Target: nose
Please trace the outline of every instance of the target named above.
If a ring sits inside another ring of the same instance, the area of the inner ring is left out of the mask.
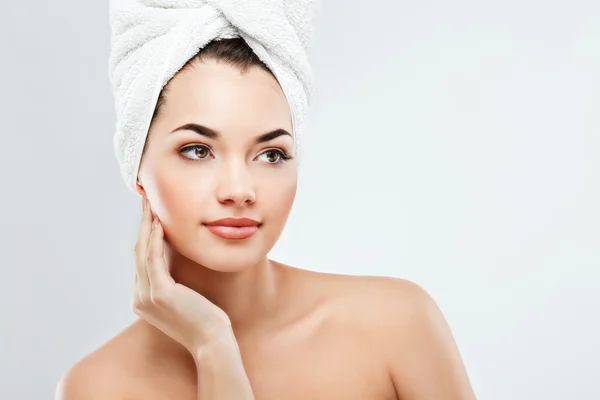
[[[255,202],[256,196],[253,179],[243,162],[236,161],[232,161],[221,165],[221,173],[218,177],[217,199],[223,204],[232,203],[237,206],[242,206],[247,203],[251,204]]]

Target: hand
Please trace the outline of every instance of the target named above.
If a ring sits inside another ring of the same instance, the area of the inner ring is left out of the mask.
[[[132,302],[134,313],[150,323],[183,346],[194,355],[207,345],[222,341],[237,347],[232,331],[230,319],[224,311],[198,293],[183,285],[176,283],[168,271],[164,257],[164,235],[161,223],[152,211],[149,203],[144,195],[143,202],[143,213],[139,229],[138,238],[135,248],[135,281]]]

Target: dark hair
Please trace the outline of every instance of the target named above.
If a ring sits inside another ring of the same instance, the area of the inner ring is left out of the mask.
[[[257,66],[267,71],[272,74],[268,67],[259,58],[242,38],[233,38],[231,39],[220,39],[212,41],[204,47],[191,59],[182,67],[178,73],[190,68],[196,63],[209,59],[218,61],[239,68],[242,73],[245,73],[250,67]],[[154,122],[165,102],[165,95],[168,90],[166,85],[160,94],[149,126]]]

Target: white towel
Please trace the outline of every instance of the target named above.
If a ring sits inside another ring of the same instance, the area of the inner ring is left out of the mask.
[[[172,77],[202,48],[214,39],[242,37],[273,73],[281,86],[290,106],[295,146],[298,158],[300,132],[308,110],[312,88],[312,72],[309,64],[308,55],[312,46],[315,15],[320,4],[320,0],[110,0],[111,50],[109,60],[109,75],[115,100],[116,118],[116,131],[114,137],[114,148],[123,178],[130,189],[134,191],[143,148],[153,112],[161,90]]]

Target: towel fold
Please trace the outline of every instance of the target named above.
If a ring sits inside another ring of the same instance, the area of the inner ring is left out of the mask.
[[[109,10],[111,34],[111,49],[109,59],[109,76],[115,100],[116,120],[116,130],[114,136],[114,148],[122,176],[129,188],[134,191],[143,148],[153,113],[161,90],[172,77],[202,48],[215,39],[242,37],[257,55],[272,71],[282,88],[290,107],[296,151],[299,152],[300,132],[308,110],[312,89],[312,72],[309,64],[308,55],[312,46],[314,31],[313,19],[320,0],[111,0]]]

